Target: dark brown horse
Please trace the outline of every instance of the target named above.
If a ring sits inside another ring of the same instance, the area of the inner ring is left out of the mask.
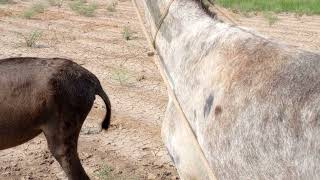
[[[110,123],[111,109],[109,98],[103,90],[97,77],[90,72],[79,65],[69,60],[57,58],[50,59],[40,58],[25,58],[12,58],[0,60],[0,150],[16,146],[26,142],[43,132],[47,140],[50,151],[62,167],[68,178],[74,180],[89,179],[80,162],[77,151],[77,143],[80,130],[84,121],[92,106],[95,99],[95,95],[99,95],[103,100],[106,105],[107,111],[105,118],[102,124],[102,129],[107,129]]]

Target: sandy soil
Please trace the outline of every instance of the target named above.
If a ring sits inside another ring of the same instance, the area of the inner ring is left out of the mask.
[[[267,13],[251,13],[245,14],[237,13],[233,12],[219,6],[217,13],[222,20],[229,23],[234,24],[255,30],[262,34],[274,39],[281,41],[294,46],[312,51],[320,52],[320,16],[315,15],[311,16],[303,15],[299,15],[292,13],[282,13],[275,15],[276,19],[275,22],[270,24],[270,20],[268,19],[268,15],[264,15]]]
[[[115,12],[107,12],[106,1],[98,0],[98,8],[94,17],[83,17],[70,10],[66,1],[61,8],[55,7],[48,7],[44,13],[40,14],[29,20],[21,18],[21,12],[32,4],[31,0],[17,1],[17,4],[0,5],[0,58],[17,56],[58,57],[71,58],[96,74],[110,97],[113,107],[112,126],[110,130],[106,132],[97,133],[98,127],[105,113],[101,99],[97,100],[83,127],[79,141],[79,152],[83,165],[90,176],[94,179],[178,179],[176,171],[169,158],[160,138],[160,128],[167,101],[166,89],[156,67],[153,63],[152,58],[147,56],[148,49],[131,2],[127,0],[119,1]],[[64,173],[48,151],[45,139],[42,135],[29,142],[11,149],[0,151],[0,179],[66,179]],[[308,16],[296,17],[291,14],[279,14],[279,20],[271,27],[261,14],[250,18],[222,9],[224,13],[231,17],[238,24],[254,28],[264,34],[313,51],[320,50],[320,16]],[[42,31],[42,37],[34,48],[26,47],[24,37],[34,31]],[[132,39],[128,41],[123,38],[123,30],[128,28]]]

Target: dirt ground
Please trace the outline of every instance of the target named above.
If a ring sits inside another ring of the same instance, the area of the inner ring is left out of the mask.
[[[93,18],[81,16],[70,10],[67,0],[61,8],[49,6],[45,11],[31,19],[22,18],[20,13],[34,2],[30,0],[17,1],[13,4],[0,5],[0,58],[19,56],[58,57],[70,58],[82,65],[97,75],[110,98],[113,110],[112,125],[110,131],[98,133],[98,127],[101,122],[105,112],[101,99],[97,100],[82,129],[79,141],[79,153],[85,169],[93,179],[177,179],[177,173],[162,143],[160,136],[160,129],[167,101],[166,89],[159,73],[151,58],[147,56],[148,48],[133,7],[130,0],[123,0],[119,1],[115,12],[108,12],[107,7],[107,2],[103,0],[96,0],[98,7]],[[25,144],[6,150],[0,151],[0,179],[66,179],[64,173],[48,151],[45,138],[41,135]],[[299,17],[292,14],[279,14],[279,20],[270,26],[267,20],[260,14],[248,17],[221,9],[223,13],[240,25],[253,28],[264,34],[313,51],[320,51],[320,16],[305,16]],[[35,47],[26,47],[24,38],[36,31],[41,32],[42,36]],[[130,36],[130,40],[126,40],[123,35]]]
[[[318,15],[309,16],[305,15],[300,15],[292,13],[282,13],[275,15],[268,15],[268,13],[259,12],[257,13],[250,13],[246,14],[236,13],[220,7],[217,9],[217,13],[222,20],[232,24],[256,30],[261,34],[279,41],[311,51],[320,51],[320,16]]]

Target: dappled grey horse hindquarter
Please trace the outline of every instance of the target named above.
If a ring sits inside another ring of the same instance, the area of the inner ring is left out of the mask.
[[[196,0],[176,0],[172,4],[168,14],[162,25],[156,38],[156,46],[159,54],[166,68],[178,100],[186,116],[204,156],[217,179],[320,179],[320,173],[320,54],[310,52],[272,40],[245,28],[228,25],[213,18],[204,12]],[[195,154],[193,144],[189,144],[188,137],[181,125],[182,118],[170,99],[162,129],[163,140],[176,166],[180,176],[184,179],[208,179],[199,161],[201,154]],[[163,0],[145,0],[145,13],[152,32],[155,33],[155,25],[159,20],[159,14],[169,1]]]

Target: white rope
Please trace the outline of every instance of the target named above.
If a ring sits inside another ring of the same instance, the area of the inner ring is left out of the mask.
[[[161,17],[159,22],[157,26],[156,25],[156,30],[155,34],[153,38],[152,44],[154,49],[156,48],[155,43],[157,35],[161,27],[161,26],[163,23],[168,14],[170,8],[172,3],[174,2],[174,0],[170,0],[170,1],[165,10],[162,16]]]

